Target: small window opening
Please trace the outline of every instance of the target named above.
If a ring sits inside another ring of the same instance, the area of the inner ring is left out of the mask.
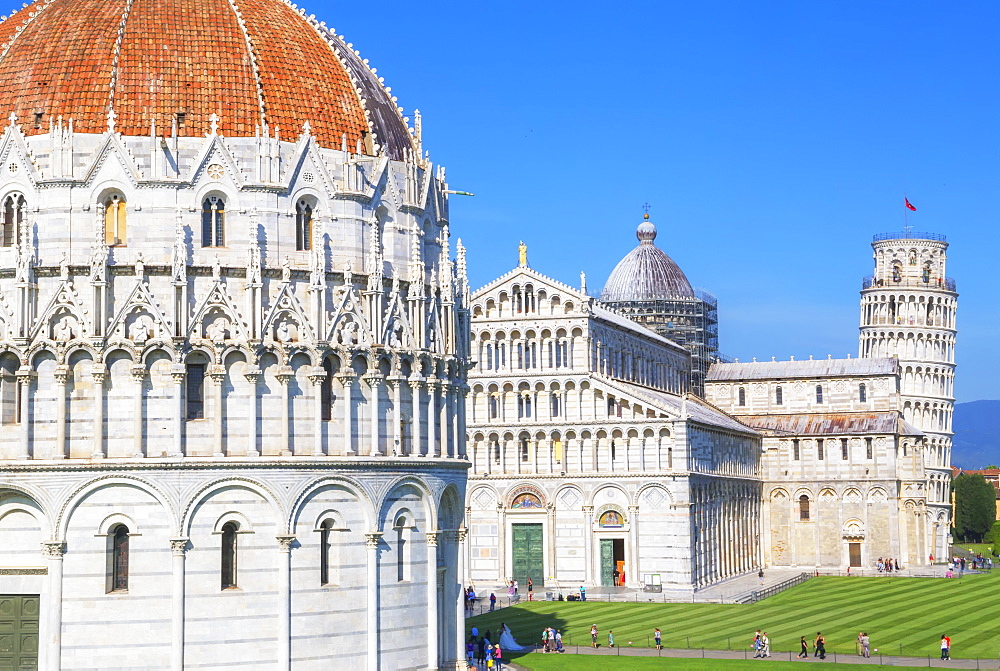
[[[741,387],[738,390],[738,406],[746,406],[746,395],[745,388]]]
[[[117,524],[110,532],[108,536],[108,578],[107,593],[128,591],[129,539],[129,530],[124,524]]]
[[[842,437],[841,442],[842,460],[848,460],[849,456],[848,439]]]
[[[816,404],[823,404],[823,389],[821,385],[816,385]]]
[[[231,589],[237,587],[237,540],[238,525],[234,522],[228,522],[222,527],[221,542],[221,585],[222,589]]]
[[[324,520],[320,528],[320,581],[321,585],[327,585],[331,583],[331,564],[333,520],[328,519]]]
[[[36,112],[34,115],[34,129],[41,129],[43,124],[44,113]]]
[[[824,443],[824,439],[817,439],[817,456],[818,460],[824,460],[825,458]]]
[[[225,201],[217,196],[210,196],[203,202],[202,229],[202,247],[225,247],[224,230],[225,208]]]
[[[859,402],[863,403],[867,402],[867,391],[865,383],[861,383],[859,386]]]
[[[186,388],[187,404],[187,420],[193,420],[204,419],[204,383],[206,371],[206,364],[200,363],[187,364]]]
[[[184,128],[186,121],[186,112],[176,112],[176,123],[178,128]]]
[[[865,438],[866,446],[866,459],[871,460],[873,457],[873,440],[870,436]]]
[[[803,495],[799,497],[799,512],[801,521],[806,521],[810,520],[810,504],[809,499],[807,495]]]
[[[783,390],[781,386],[777,386],[775,392],[775,401],[776,405],[783,405]]]
[[[296,206],[296,251],[308,251],[312,249],[312,220],[313,208],[306,201],[300,201]]]
[[[793,455],[793,460],[800,460],[800,443],[799,439],[792,439]]]

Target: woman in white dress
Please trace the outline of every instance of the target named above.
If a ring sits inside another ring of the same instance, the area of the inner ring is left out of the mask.
[[[523,646],[518,644],[512,635],[510,629],[506,624],[502,624],[501,632],[499,642],[503,650],[520,651],[531,650],[533,646]]]

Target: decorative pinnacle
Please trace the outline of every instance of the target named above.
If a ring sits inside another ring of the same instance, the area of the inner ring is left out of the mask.
[[[649,210],[651,209],[651,205],[650,205],[647,200],[642,206],[644,211],[645,212],[644,217],[645,220],[649,220],[650,216],[649,215]]]

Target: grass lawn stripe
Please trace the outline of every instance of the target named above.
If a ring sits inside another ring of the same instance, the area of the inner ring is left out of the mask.
[[[632,640],[635,648],[648,646],[655,626],[662,628],[664,644],[669,647],[693,647],[746,649],[757,626],[769,632],[774,651],[797,651],[799,636],[805,634],[810,643],[817,630],[825,632],[828,649],[843,654],[853,654],[858,630],[866,630],[884,654],[898,654],[902,644],[903,653],[922,656],[938,654],[940,633],[947,633],[955,639],[955,656],[996,658],[1000,652],[997,643],[1000,632],[1000,600],[995,598],[998,577],[979,575],[956,580],[884,577],[820,577],[753,605],[616,603],[536,602],[469,620],[483,629],[497,626],[506,619],[520,642],[535,642],[546,625],[561,629],[567,644],[590,645],[589,626],[596,621],[600,629],[600,644],[606,645],[608,629],[614,629],[616,642],[621,646]]]

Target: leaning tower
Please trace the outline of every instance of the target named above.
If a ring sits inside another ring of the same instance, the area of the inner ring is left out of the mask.
[[[864,279],[861,295],[860,357],[897,357],[900,363],[900,405],[905,419],[925,434],[924,458],[928,544],[936,558],[947,556],[951,523],[950,488],[950,461],[954,386],[957,294],[955,280],[946,276],[947,244],[945,236],[933,233],[904,231],[873,236],[874,274]]]

